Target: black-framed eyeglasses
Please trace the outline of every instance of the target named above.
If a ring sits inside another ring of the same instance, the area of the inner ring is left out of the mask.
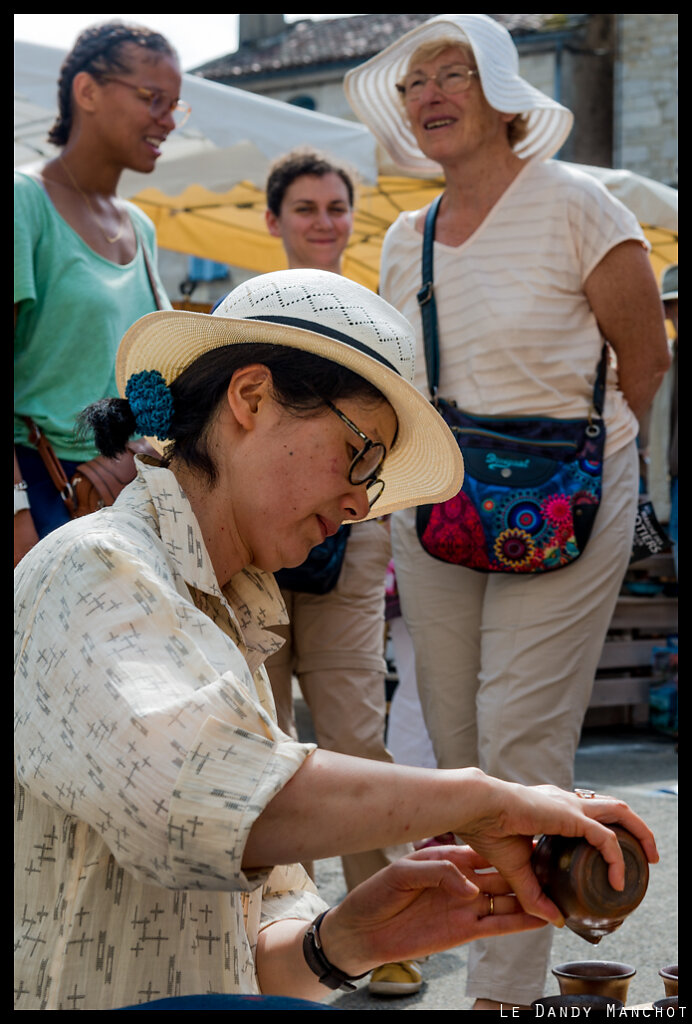
[[[109,75],[104,78],[105,81],[111,81],[131,89],[135,92],[139,99],[148,105],[150,115],[157,120],[169,114],[173,115],[177,129],[182,127],[190,116],[191,110],[190,105],[179,99],[172,100],[163,92],[143,87],[114,76]]]
[[[454,64],[439,68],[435,75],[427,75],[421,72],[410,72],[400,83],[396,83],[397,90],[408,100],[414,100],[420,98],[428,81],[434,81],[440,90],[446,94],[456,94],[467,91],[470,86],[472,78],[478,77],[478,71],[463,64]]]
[[[335,414],[364,442],[364,446],[357,452],[350,465],[348,473],[349,482],[356,486],[365,484],[370,508],[372,508],[384,491],[385,483],[378,475],[385,460],[387,452],[384,443],[373,441],[354,424],[352,420],[328,400],[324,400],[328,408]]]

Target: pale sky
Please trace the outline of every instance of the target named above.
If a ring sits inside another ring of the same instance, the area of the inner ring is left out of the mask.
[[[82,30],[92,24],[117,18],[126,21],[132,21],[156,30],[164,34],[180,55],[182,69],[186,71],[214,58],[231,52],[237,48],[237,15],[229,14],[14,14],[14,39],[33,42],[69,50]],[[285,14],[286,21],[294,21],[308,18],[312,19],[346,17],[350,15],[336,14]]]

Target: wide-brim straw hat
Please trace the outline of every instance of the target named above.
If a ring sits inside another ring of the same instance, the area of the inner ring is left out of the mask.
[[[481,14],[441,14],[410,31],[372,58],[346,73],[344,85],[346,96],[357,117],[367,125],[395,163],[409,174],[423,177],[440,176],[443,172],[440,165],[423,154],[406,119],[404,107],[395,86],[407,73],[410,58],[420,45],[449,37],[469,45],[473,51],[483,93],[491,107],[500,112],[529,115],[527,136],[514,146],[514,153],[522,159],[536,158],[547,159],[556,153],[569,134],[574,119],[570,111],[520,77],[518,52],[509,32],[491,17]]]
[[[463,460],[452,434],[436,409],[413,387],[414,355],[414,332],[409,322],[387,302],[368,289],[341,276],[319,270],[287,270],[254,277],[234,289],[211,314],[179,310],[153,312],[137,321],[122,338],[116,361],[116,381],[122,397],[131,375],[148,370],[157,370],[169,385],[200,356],[220,347],[245,343],[269,343],[296,348],[339,363],[373,384],[391,404],[398,421],[397,437],[380,473],[386,488],[368,518],[378,517],[406,507],[446,500],[460,490],[463,479]],[[168,442],[148,437],[154,449],[162,453]]]

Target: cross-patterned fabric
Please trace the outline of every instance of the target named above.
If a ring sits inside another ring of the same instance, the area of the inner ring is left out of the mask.
[[[311,919],[325,907],[300,865],[244,873],[241,861],[249,830],[265,806],[299,768],[313,747],[290,740],[276,725],[273,701],[263,662],[282,643],[268,628],[287,619],[274,577],[250,566],[220,589],[190,504],[171,471],[139,459],[138,476],[112,507],[70,523],[46,537],[22,560],[16,571],[15,749],[16,753],[16,1009],[107,1009],[174,995],[258,992],[253,953],[260,929],[278,918]]]

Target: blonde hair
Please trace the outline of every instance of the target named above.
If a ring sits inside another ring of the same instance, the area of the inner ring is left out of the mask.
[[[446,50],[454,49],[462,52],[472,68],[476,69],[475,57],[470,44],[456,36],[444,36],[421,44],[413,53],[408,62],[407,73],[411,71],[415,63],[433,60]]]
[[[477,70],[474,53],[470,44],[456,36],[441,36],[422,44],[415,50],[408,61],[407,72],[411,71],[415,64],[427,62],[435,59],[443,52],[450,49],[459,50],[472,69]],[[515,148],[527,135],[529,128],[529,114],[519,112],[507,126],[507,136],[510,147]],[[399,100],[405,104],[405,99],[402,93],[398,92]],[[479,83],[482,91],[482,82],[479,75]]]

